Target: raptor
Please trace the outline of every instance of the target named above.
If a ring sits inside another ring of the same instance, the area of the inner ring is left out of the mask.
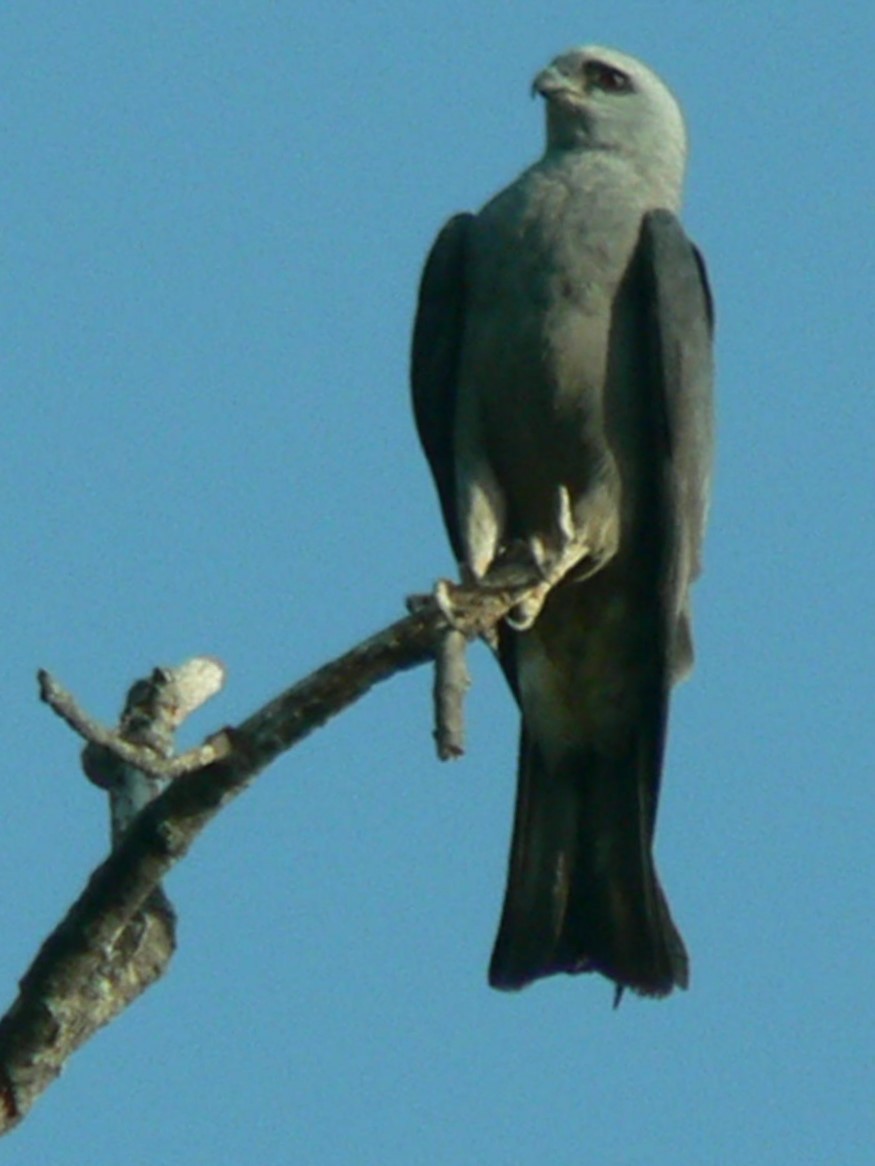
[[[418,432],[434,478],[452,548],[465,576],[478,580],[509,551],[523,551],[540,581],[499,630],[498,659],[522,713],[517,799],[504,908],[488,974],[493,987],[512,990],[551,973],[600,972],[622,989],[659,997],[688,984],[690,963],[654,866],[653,847],[671,688],[692,666],[690,587],[700,571],[712,459],[712,310],[704,263],[678,220],[688,139],[679,105],[665,84],[641,62],[614,50],[589,45],[560,55],[534,79],[533,90],[546,100],[546,146],[543,156],[481,209],[451,218],[434,243],[422,276],[412,347],[412,392]]]

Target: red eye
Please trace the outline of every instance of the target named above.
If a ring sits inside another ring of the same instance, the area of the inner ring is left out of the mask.
[[[631,91],[632,85],[629,76],[621,70],[617,68],[598,61],[588,61],[583,68],[589,84],[606,92],[617,94]]]

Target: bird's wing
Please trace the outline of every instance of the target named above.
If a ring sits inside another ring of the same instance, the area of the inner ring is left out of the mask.
[[[444,520],[455,556],[460,561],[463,557],[456,501],[454,439],[458,364],[465,310],[465,273],[469,231],[474,216],[466,213],[454,216],[443,228],[430,251],[422,276],[412,342],[411,375],[413,405],[418,434],[435,480]]]
[[[671,476],[671,494],[690,554],[690,580],[699,575],[713,461],[713,305],[703,260],[674,215],[664,209],[647,213],[642,222],[638,258],[648,320],[652,383],[656,405],[664,411]]]
[[[653,433],[662,433],[664,445],[659,480],[652,497],[655,513],[649,518],[665,551],[660,589],[666,603],[674,609],[674,638],[672,670],[675,679],[687,672],[692,664],[692,639],[689,618],[689,586],[701,571],[703,541],[707,517],[713,461],[713,305],[703,259],[672,212],[657,209],[644,216],[635,261],[636,276],[641,295],[650,374],[650,399],[654,410]]]

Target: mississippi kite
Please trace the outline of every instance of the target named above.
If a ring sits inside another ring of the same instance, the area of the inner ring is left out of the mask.
[[[564,53],[536,77],[532,88],[546,100],[547,140],[544,156],[478,212],[451,218],[434,244],[423,272],[412,349],[412,390],[418,432],[435,480],[452,547],[465,575],[479,580],[506,553],[523,548],[541,582],[499,630],[499,660],[522,713],[517,801],[504,908],[488,974],[493,987],[513,990],[549,973],[595,971],[641,994],[659,997],[688,984],[688,956],[656,874],[652,851],[671,685],[691,668],[690,587],[700,570],[712,451],[712,310],[703,261],[678,222],[687,135],[677,102],[661,80],[642,63],[618,52],[591,46]]]

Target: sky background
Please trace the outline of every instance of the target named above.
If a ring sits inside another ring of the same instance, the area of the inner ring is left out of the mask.
[[[180,914],[180,948],[166,978],[77,1055],[2,1150],[5,1166],[244,1162],[456,1166],[745,1162],[745,1166],[871,1163],[875,1006],[873,1002],[873,567],[875,389],[872,382],[875,12],[869,0],[843,3],[488,3],[483,0],[298,3],[26,3],[0,9],[4,85],[0,179],[0,441],[3,770],[0,792],[0,977],[6,997],[107,848],[106,800],[78,772],[78,740],[36,700],[35,669],[47,666],[99,717],[114,722],[128,684],[158,664],[214,653],[229,667],[227,690],[190,723],[183,744],[241,718],[311,669],[401,615],[404,599],[453,567],[410,414],[405,371],[420,264],[440,224],[456,209],[476,208],[541,153],[542,109],[527,97],[532,75],[564,48],[595,41],[641,56],[670,82],[687,112],[693,144],[684,222],[707,256],[719,317],[719,462],[705,575],[696,591],[698,671],[675,695],[658,841],[661,873],[693,959],[692,989],[660,1003],[628,998],[614,1014],[608,981],[590,976],[547,980],[516,996],[491,992],[484,977],[502,896],[513,796],[517,726],[513,704],[485,648],[474,650],[467,757],[444,767],[432,755],[428,670],[396,678],[278,763],[211,826],[166,886]]]

